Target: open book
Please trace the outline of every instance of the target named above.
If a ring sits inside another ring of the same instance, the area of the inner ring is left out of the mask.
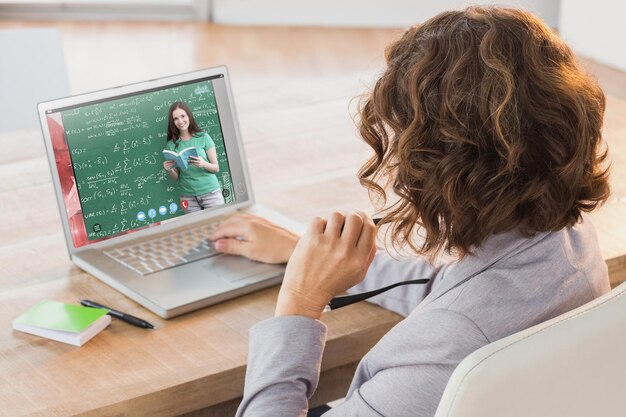
[[[166,160],[172,160],[176,162],[176,166],[182,169],[187,169],[189,162],[189,158],[192,156],[197,157],[198,155],[197,151],[195,147],[190,147],[184,149],[177,153],[178,152],[167,150],[162,150],[163,155]]]
[[[52,301],[44,300],[27,311],[13,321],[13,329],[24,332],[77,346],[81,346],[109,325],[111,321],[111,316],[107,315],[108,310],[92,308]]]

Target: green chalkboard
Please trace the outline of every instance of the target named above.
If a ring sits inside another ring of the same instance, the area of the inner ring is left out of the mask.
[[[182,215],[183,211],[179,206],[181,193],[177,182],[168,177],[163,165],[162,151],[166,146],[168,109],[173,102],[182,101],[188,104],[198,125],[208,133],[215,143],[220,169],[217,175],[227,204],[234,200],[233,189],[212,82],[208,80],[202,82],[184,85],[93,104],[63,111],[62,118],[71,157],[86,227],[87,236],[90,241],[110,236]],[[138,219],[138,212],[145,213],[145,220]],[[149,214],[155,214],[152,219]]]

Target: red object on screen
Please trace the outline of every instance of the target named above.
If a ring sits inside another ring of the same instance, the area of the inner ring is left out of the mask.
[[[70,230],[75,247],[79,247],[89,243],[86,232],[85,225],[80,204],[68,146],[65,137],[64,127],[51,117],[47,117],[48,126],[60,181],[61,189],[67,212]]]

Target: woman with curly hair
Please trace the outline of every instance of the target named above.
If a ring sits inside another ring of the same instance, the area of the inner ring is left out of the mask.
[[[263,220],[249,216],[232,217],[213,236],[218,250],[268,262],[288,262],[274,317],[257,324],[250,331],[250,349],[244,395],[237,416],[304,416],[318,380],[327,327],[319,320],[330,299],[345,291],[360,292],[415,278],[430,278],[429,285],[399,287],[373,299],[379,304],[406,317],[361,360],[344,403],[324,414],[330,416],[433,416],[450,375],[462,359],[482,346],[559,315],[588,302],[609,290],[607,269],[599,250],[596,234],[586,214],[607,199],[609,190],[601,132],[605,101],[599,86],[577,66],[571,50],[537,18],[522,10],[472,7],[462,11],[445,12],[407,31],[386,50],[387,68],[360,106],[360,134],[376,153],[359,171],[360,181],[383,203],[381,224],[388,224],[393,245],[412,249],[417,255],[410,260],[398,261],[375,247],[376,227],[365,213],[333,214],[328,219],[315,218],[301,238]],[[441,251],[453,256],[454,262],[437,264],[434,260]],[[386,192],[390,187],[399,199],[386,207]]]

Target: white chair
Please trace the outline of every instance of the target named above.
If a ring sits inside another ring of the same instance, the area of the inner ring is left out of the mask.
[[[474,352],[462,361],[452,375],[446,387],[435,417],[626,417],[626,282],[603,296],[579,308],[551,320],[490,344]]]
[[[0,68],[0,133],[16,131],[22,129],[39,129],[39,123],[37,109],[38,102],[61,97],[68,95],[68,85],[65,62],[59,33],[58,29],[42,28],[27,28],[25,29],[8,29],[0,30],[0,51],[2,51],[2,64]]]

